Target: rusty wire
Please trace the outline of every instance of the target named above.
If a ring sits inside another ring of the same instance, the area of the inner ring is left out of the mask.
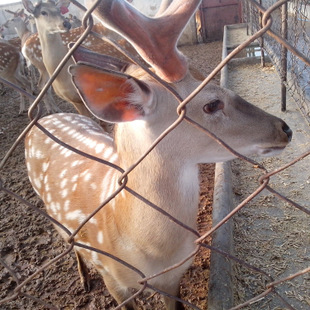
[[[65,148],[96,161],[104,165],[108,165],[120,172],[119,188],[113,193],[92,213],[84,220],[74,232],[70,232],[66,227],[15,193],[4,187],[0,175],[0,190],[23,203],[46,217],[56,225],[67,233],[69,237],[67,249],[44,265],[21,283],[15,272],[0,257],[0,262],[9,272],[17,284],[13,295],[0,302],[2,304],[15,298],[19,295],[26,296],[51,309],[56,307],[21,291],[34,277],[72,251],[74,246],[81,247],[108,256],[129,268],[141,276],[141,289],[134,294],[115,309],[119,309],[129,301],[141,295],[147,288],[185,303],[194,309],[199,309],[192,304],[165,293],[150,285],[148,281],[180,266],[195,255],[202,246],[216,252],[235,262],[267,277],[269,282],[266,286],[266,290],[260,294],[230,309],[240,309],[266,297],[270,294],[275,294],[280,297],[289,309],[294,309],[276,291],[276,286],[297,277],[310,272],[309,267],[292,275],[275,280],[263,270],[244,261],[231,254],[215,248],[205,242],[206,238],[229,220],[264,189],[279,197],[291,205],[309,215],[309,210],[284,196],[273,189],[268,185],[270,177],[291,166],[297,162],[310,155],[310,150],[284,166],[270,172],[263,166],[255,161],[236,152],[211,132],[196,123],[186,115],[186,106],[233,57],[252,42],[265,34],[270,36],[286,47],[295,55],[310,66],[309,59],[280,36],[270,29],[272,24],[271,13],[277,8],[284,4],[288,0],[280,0],[267,10],[253,0],[249,0],[262,14],[262,28],[257,30],[248,40],[239,46],[219,64],[192,94],[183,100],[169,85],[157,77],[147,68],[141,64],[142,68],[161,84],[174,94],[179,103],[176,113],[177,120],[163,132],[141,158],[126,171],[120,167],[80,151],[65,143],[49,132],[37,122],[40,117],[40,113],[34,114],[34,109],[38,108],[39,104],[47,90],[52,84],[57,75],[75,50],[83,41],[92,30],[92,22],[91,13],[96,7],[100,0],[97,0],[91,9],[87,11],[83,22],[85,32],[69,51],[37,98],[31,106],[29,112],[30,123],[16,141],[0,164],[0,171],[4,168],[7,160],[31,128],[36,126],[52,139]],[[263,173],[259,180],[260,184],[258,188],[235,208],[220,222],[202,235],[195,230],[181,222],[131,189],[126,186],[130,174],[156,146],[162,140],[184,120],[214,139],[237,157],[261,169]],[[185,257],[178,263],[156,274],[147,277],[139,270],[122,260],[98,249],[77,242],[73,239],[83,226],[112,199],[122,191],[126,190],[158,212],[169,218],[174,225],[178,225],[194,234],[197,238],[196,240],[197,246],[194,252]],[[103,37],[120,51],[124,52],[123,48]],[[137,64],[139,62],[134,56],[125,54]]]
[[[289,75],[282,81],[290,93],[310,125],[310,100],[308,90],[308,82],[310,59],[309,48],[308,48],[310,39],[308,25],[309,21],[305,11],[308,4],[307,0],[295,0],[288,2],[296,13],[293,17],[289,15],[287,22],[289,26],[287,38],[283,38],[281,32],[281,23],[279,15],[275,14],[277,20],[269,31],[268,36],[264,36],[264,42],[260,41],[263,45],[263,49],[267,52],[280,76]],[[243,0],[247,8],[244,13],[246,21],[248,21],[252,31],[256,32],[260,28],[258,19],[255,17],[257,12],[264,12],[266,9],[262,6],[268,7],[277,3],[277,0],[263,0],[259,1],[251,0]],[[287,56],[287,64],[289,67],[289,71],[283,67],[282,63],[281,46],[285,47],[290,52]],[[301,39],[304,43],[303,45],[299,44]]]

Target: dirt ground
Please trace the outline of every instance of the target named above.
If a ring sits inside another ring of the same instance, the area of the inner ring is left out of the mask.
[[[0,192],[0,300],[10,297],[19,283],[25,280],[41,267],[66,249],[66,245],[58,235],[50,222],[44,217],[34,210],[21,203],[3,191]],[[87,294],[80,284],[75,257],[72,252],[33,278],[22,290],[24,296],[18,296],[0,306],[1,310],[22,309],[48,309],[48,304],[57,309],[112,309],[117,305],[106,289],[100,277],[95,271],[91,269],[91,291]],[[26,115],[18,116],[19,99],[17,93],[3,86],[3,93],[0,98],[0,160],[3,158],[18,136],[28,124],[28,119]],[[4,188],[20,196],[38,208],[44,209],[43,205],[32,189],[28,180],[25,167],[23,143],[20,143],[14,152],[9,158],[2,170],[0,176]],[[199,253],[194,264],[185,275],[181,285],[181,297],[202,309],[206,309],[207,299],[207,289],[209,269],[209,254],[206,250]],[[201,191],[198,221],[199,231],[207,231],[211,226],[211,218],[214,165],[201,165]],[[221,59],[221,41],[197,46],[191,46],[182,48],[185,54],[189,56],[194,65],[198,66],[203,73],[207,74],[214,68]],[[150,299],[141,301],[140,304],[144,304],[144,309],[162,309],[162,305],[156,295]],[[61,102],[60,106],[63,111],[71,110],[65,103]],[[16,278],[10,273],[9,268],[15,274]]]
[[[236,256],[269,275],[276,280],[285,278],[309,267],[310,257],[310,215],[294,207],[290,204],[278,198],[265,189],[261,194],[243,208],[234,218],[234,248]],[[238,64],[230,66],[229,75],[229,87],[251,102],[267,111],[284,119],[293,131],[293,138],[290,144],[280,155],[268,158],[256,158],[269,172],[283,166],[304,153],[310,150],[310,129],[306,121],[301,115],[294,101],[289,95],[287,101],[287,112],[281,112],[280,105],[280,81],[274,67],[269,63],[264,69],[259,65]],[[293,201],[310,210],[310,175],[309,171],[310,161],[310,156],[307,157],[281,172],[271,177],[269,185],[280,193]],[[241,265],[235,264],[234,281],[235,306],[261,293],[266,289],[266,284],[271,281],[260,273],[256,273]],[[308,272],[290,281],[285,281],[276,286],[276,292],[295,309],[305,310],[310,308],[310,273]],[[233,174],[233,187],[236,205],[251,194],[259,185],[258,179],[264,172],[240,160],[234,160],[232,164]],[[270,294],[265,298],[245,309],[257,310],[262,309],[292,309],[274,294]]]

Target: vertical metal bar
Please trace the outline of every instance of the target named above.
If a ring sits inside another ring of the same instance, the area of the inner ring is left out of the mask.
[[[250,3],[246,0],[244,0],[244,15],[246,18],[246,28],[248,37],[250,34],[249,27],[249,23],[250,7],[249,9]]]
[[[286,87],[287,77],[287,48],[282,45],[281,48],[281,111],[286,111],[286,107],[287,91]],[[281,12],[282,23],[281,26],[281,34],[284,39],[288,39],[288,14],[287,12],[288,8],[287,1],[286,3],[282,5]]]
[[[196,27],[196,31],[197,41],[198,43],[202,43],[206,42],[205,26],[205,22],[203,14],[203,8],[201,4],[195,15]]]
[[[262,36],[260,40],[261,54],[261,63],[262,67],[265,67],[265,62],[264,45],[264,37]],[[262,14],[260,11],[259,16],[259,27],[262,28]],[[262,0],[260,0],[259,3],[261,6],[262,4]]]

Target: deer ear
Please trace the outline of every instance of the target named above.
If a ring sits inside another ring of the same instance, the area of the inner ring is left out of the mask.
[[[33,4],[30,0],[22,0],[22,2],[25,8],[29,13],[33,14],[35,10],[35,8]]]
[[[72,55],[72,57],[75,63],[82,62],[101,68],[119,72],[123,71],[128,67],[129,63],[113,57],[107,55],[96,53],[84,47],[80,46],[75,49],[75,50]],[[74,43],[69,43],[67,47],[72,48],[74,44]]]
[[[60,9],[61,13],[61,14],[65,14],[69,12],[68,8],[70,4],[70,1],[68,0],[59,0],[58,2],[57,0],[56,7],[58,7]]]
[[[79,63],[69,67],[69,71],[72,77],[72,81],[76,88],[80,96],[89,110],[98,118],[108,122],[123,122],[137,120],[143,118],[148,108],[152,101],[152,94],[148,86],[144,83],[128,75],[101,68],[94,67],[87,64]]]

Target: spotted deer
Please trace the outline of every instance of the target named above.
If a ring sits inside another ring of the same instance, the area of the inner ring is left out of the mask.
[[[114,137],[107,134],[90,117],[74,114],[57,114],[43,118],[28,134],[25,141],[25,153],[29,178],[35,190],[45,203],[48,213],[73,233],[100,205],[105,204],[96,215],[92,216],[73,238],[77,242],[104,252],[100,253],[81,247],[75,247],[82,262],[87,261],[92,263],[102,275],[107,288],[123,309],[137,309],[136,303],[132,299],[132,290],[142,289],[141,278],[157,275],[146,283],[172,296],[178,296],[180,279],[191,263],[191,259],[180,263],[195,250],[196,221],[199,193],[198,164],[219,162],[232,159],[236,156],[191,123],[184,120],[147,154],[138,165],[134,165],[147,151],[154,142],[178,117],[176,112],[179,102],[173,94],[136,65],[128,65],[123,72],[114,71],[103,65],[99,67],[80,62],[69,67],[70,76],[79,94],[90,111],[101,120],[115,123]],[[94,13],[106,26],[115,30],[131,42],[156,73],[170,85],[182,98],[186,97],[202,83],[192,76],[185,57],[176,49],[177,41],[188,20],[196,10],[201,1],[195,0],[191,1],[175,0],[159,17],[151,19],[143,15],[125,1],[117,0],[101,1]],[[268,156],[279,154],[291,140],[292,132],[284,121],[261,110],[227,89],[209,83],[186,107],[186,116],[212,132],[236,151],[246,156],[254,154]],[[192,229],[186,230],[149,205],[148,201]],[[181,303],[164,295],[164,301],[167,309],[181,309]],[[46,136],[45,129],[64,143],[82,152],[89,154],[88,158]],[[125,188],[118,193],[122,186],[122,169],[130,171]],[[104,253],[117,257],[139,270],[141,274]],[[68,234],[56,225],[60,234],[67,240]],[[178,268],[161,273],[174,264],[180,264]],[[93,160],[89,156],[98,157],[101,162]]]
[[[33,16],[38,30],[38,34],[33,36],[26,41],[23,52],[33,58],[42,60],[48,74],[52,75],[60,62],[68,51],[68,44],[71,42],[76,42],[84,31],[83,27],[71,29],[71,25],[61,12],[68,12],[69,1],[60,1],[56,3],[53,1],[43,2],[33,5],[31,1],[27,0],[23,0],[24,7]],[[73,64],[73,60],[70,59],[53,83],[53,87],[57,95],[63,99],[73,104],[79,113],[85,115],[89,116],[90,114],[81,99],[71,81],[68,71],[68,67]],[[118,57],[128,61],[127,57],[95,35],[90,34],[82,44],[91,50],[96,52]],[[100,24],[96,24],[93,28],[93,33],[97,33],[101,35],[107,35],[112,32]]]
[[[81,20],[78,19],[78,17],[69,13],[67,19],[68,17],[68,20],[72,26],[72,28],[78,28],[82,26],[82,24]]]
[[[4,40],[0,40],[0,77],[7,81],[12,83],[31,93],[32,93],[31,84],[25,75],[24,66],[24,59],[22,55],[16,47],[12,45],[8,42]],[[23,95],[20,96],[20,100],[19,115],[26,111],[25,99]]]
[[[34,84],[36,83],[39,89],[42,89],[48,80],[49,79],[49,75],[42,60],[42,56],[41,52],[39,39],[35,40],[36,42],[31,46],[26,42],[32,42],[35,36],[37,39],[37,35],[32,33],[27,27],[25,20],[21,16],[17,15],[5,22],[4,26],[10,29],[14,29],[21,41],[21,49],[22,53],[26,60],[28,69],[30,73],[32,85],[32,89],[35,88]],[[49,88],[45,96],[44,101],[46,109],[48,113],[60,112],[61,111],[58,107],[54,99],[51,88]],[[36,78],[35,67],[39,73],[39,78],[37,84],[36,82]]]

